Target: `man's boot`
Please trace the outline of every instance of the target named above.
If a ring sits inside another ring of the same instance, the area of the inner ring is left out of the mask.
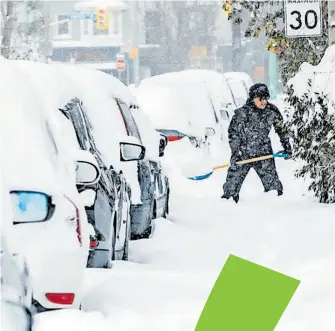
[[[235,195],[233,198],[233,199],[237,204],[239,200],[239,195]]]
[[[283,190],[278,190],[277,193],[278,191],[278,196],[284,195],[283,194]]]

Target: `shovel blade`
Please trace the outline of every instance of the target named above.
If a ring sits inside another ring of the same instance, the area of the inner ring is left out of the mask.
[[[213,171],[210,172],[206,174],[196,176],[190,177],[188,177],[188,179],[197,181],[206,179],[210,177],[212,175]]]

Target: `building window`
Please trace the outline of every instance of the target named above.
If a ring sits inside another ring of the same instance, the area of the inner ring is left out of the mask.
[[[69,22],[66,22],[58,24],[58,35],[68,35],[70,32]],[[57,20],[57,21],[61,21],[66,19],[69,17],[66,15],[58,15]]]
[[[54,21],[55,23],[58,22],[53,27],[54,31],[54,35],[56,39],[59,38],[63,39],[65,37],[66,39],[70,39],[72,36],[72,22],[70,21],[65,21],[63,20],[67,20],[68,19],[68,15],[64,15],[58,15],[54,17]],[[62,23],[58,23],[59,22],[60,22],[63,21]]]

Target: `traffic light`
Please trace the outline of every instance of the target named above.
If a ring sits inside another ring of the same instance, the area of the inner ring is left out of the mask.
[[[97,8],[96,15],[96,25],[97,29],[101,30],[105,30],[108,29],[108,13],[107,9],[99,8]]]
[[[223,7],[224,13],[229,15],[232,14],[231,3],[232,5],[232,0],[225,0]]]

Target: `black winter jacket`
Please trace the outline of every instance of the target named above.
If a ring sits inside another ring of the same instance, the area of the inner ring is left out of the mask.
[[[236,109],[229,126],[228,132],[229,142],[232,153],[232,161],[234,162],[245,159],[265,155],[272,154],[273,152],[269,135],[272,126],[274,126],[275,132],[279,135],[280,141],[284,149],[288,152],[292,151],[287,130],[285,129],[283,117],[278,109],[275,105],[268,103],[265,109],[260,109],[255,106],[253,100],[248,100],[244,106],[238,109]]]

